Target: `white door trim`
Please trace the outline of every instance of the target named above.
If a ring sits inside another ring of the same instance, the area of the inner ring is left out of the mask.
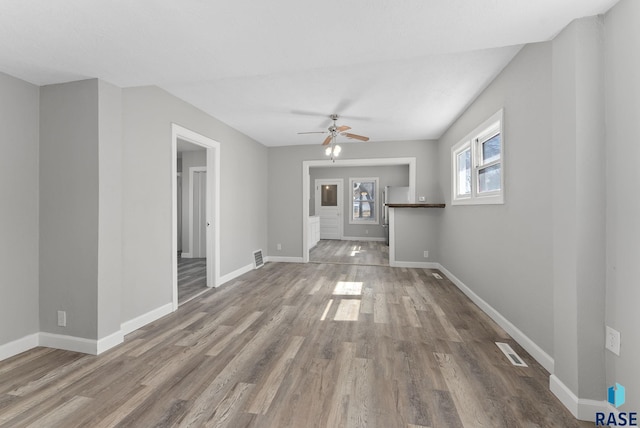
[[[338,187],[338,192],[337,196],[338,202],[338,217],[340,217],[338,224],[338,235],[340,240],[342,240],[344,236],[344,218],[345,214],[344,203],[344,179],[340,178],[334,178],[328,179],[325,178],[321,179],[315,179],[314,184],[314,189],[316,216],[319,216],[319,210],[321,197],[317,186],[325,184],[336,184]]]
[[[406,157],[404,158],[390,158],[368,159],[341,159],[334,162],[330,160],[314,160],[302,162],[302,213],[303,217],[302,226],[302,240],[303,262],[308,264],[309,260],[307,221],[309,214],[310,186],[310,178],[309,167],[329,167],[352,166],[373,166],[396,165],[409,165],[409,183],[410,191],[415,197],[416,181],[416,157]]]
[[[177,152],[177,144],[179,139],[204,147],[206,151],[208,171],[206,185],[210,195],[213,189],[213,197],[208,197],[206,201],[207,207],[207,221],[210,226],[207,230],[207,254],[214,257],[207,257],[207,287],[214,287],[220,285],[220,172],[220,143],[210,138],[176,124],[171,123],[172,137],[171,173],[172,221],[171,227],[172,239],[172,251],[171,255],[172,267],[173,310],[178,309],[177,274]]]

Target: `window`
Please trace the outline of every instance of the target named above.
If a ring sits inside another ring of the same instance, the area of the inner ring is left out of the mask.
[[[358,224],[362,223],[373,224],[378,224],[377,202],[378,182],[378,178],[350,178],[350,184],[352,191],[352,203],[350,219],[350,224]]]
[[[321,206],[338,206],[337,195],[337,184],[326,184],[321,186]]]
[[[452,148],[452,169],[453,173],[452,188],[452,205],[471,204],[504,204],[504,159],[503,155],[504,145],[502,128],[504,111],[500,110]]]

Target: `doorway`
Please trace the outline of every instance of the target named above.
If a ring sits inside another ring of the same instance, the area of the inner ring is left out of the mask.
[[[320,239],[327,239],[338,240],[342,239],[343,233],[343,179],[316,179],[314,187],[315,191],[315,215],[320,218]]]
[[[172,123],[172,203],[173,207],[172,224],[172,266],[173,310],[177,309],[179,304],[185,303],[186,299],[179,298],[178,275],[184,276],[185,269],[200,272],[202,287],[192,298],[212,287],[219,285],[220,281],[219,267],[220,263],[219,221],[220,203],[220,144],[216,141],[178,125]],[[190,167],[180,160],[184,152],[201,151],[204,165]],[[189,214],[182,210],[182,224],[179,223],[178,206],[178,165],[182,166],[181,180],[183,184],[182,191],[182,204],[188,208]],[[178,266],[178,260],[186,261],[201,260],[201,266]],[[178,227],[182,228],[180,245],[178,241]],[[195,227],[196,236],[192,235]]]
[[[368,166],[408,165],[409,171],[409,185],[411,193],[415,193],[416,183],[416,157],[407,157],[405,158],[346,159],[340,160],[338,164],[328,160],[320,160],[302,161],[302,227],[302,263],[309,263],[309,252],[308,241],[309,243],[308,219],[310,211],[310,201],[313,196],[312,193],[313,189],[311,185],[310,168],[319,167],[345,167]]]
[[[178,305],[184,304],[209,289],[207,285],[207,256],[207,243],[206,239],[208,189],[206,185],[207,178],[206,149],[201,146],[178,139],[177,151],[178,161],[178,169],[185,172],[183,181],[179,176],[178,199],[178,279]]]

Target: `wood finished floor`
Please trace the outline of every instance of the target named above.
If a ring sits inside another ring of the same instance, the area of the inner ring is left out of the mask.
[[[383,242],[371,241],[322,240],[309,252],[310,261],[316,263],[330,263],[345,264],[366,265],[389,266],[389,253],[388,246]]]
[[[39,347],[0,363],[0,427],[161,427],[165,426],[262,427],[586,427],[594,424],[575,421],[548,389],[548,374],[447,279],[437,280],[431,270],[333,264],[299,264],[267,263],[263,268],[247,273],[233,282],[195,298],[171,314],[127,336],[124,343],[97,357]],[[525,368],[511,366],[493,342],[508,342],[530,366]]]
[[[188,301],[207,290],[206,283],[206,258],[180,258],[178,260],[178,304],[180,305]]]

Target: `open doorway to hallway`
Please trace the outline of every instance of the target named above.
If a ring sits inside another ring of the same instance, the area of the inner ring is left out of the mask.
[[[219,234],[220,220],[220,143],[207,137],[176,124],[172,124],[172,164],[171,168],[172,178],[171,184],[172,206],[172,277],[173,309],[220,283],[220,238]]]
[[[207,214],[206,210],[208,190],[206,185],[207,165],[207,157],[206,148],[178,138],[177,147],[177,203],[178,263],[178,305],[183,304],[207,290]]]

